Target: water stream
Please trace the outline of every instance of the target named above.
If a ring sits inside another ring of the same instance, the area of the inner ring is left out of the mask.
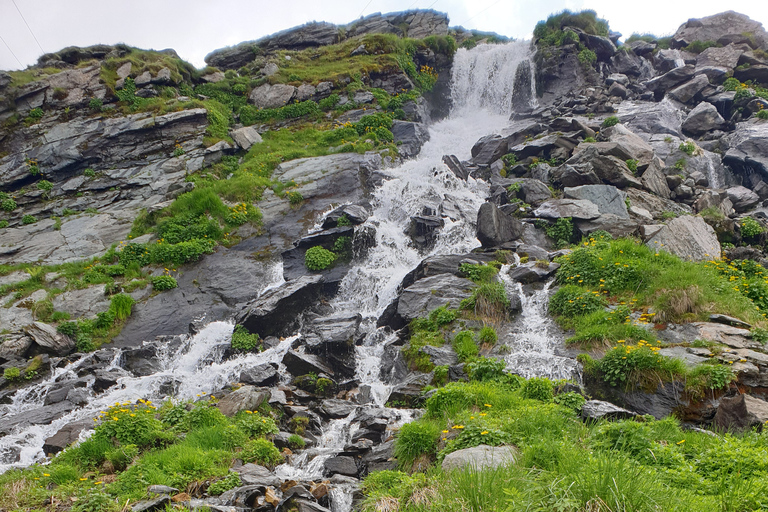
[[[442,162],[443,155],[455,155],[462,160],[469,159],[471,147],[484,135],[501,132],[509,123],[515,69],[529,58],[529,44],[522,42],[504,45],[481,45],[470,51],[460,49],[455,56],[452,79],[453,108],[449,117],[430,126],[430,137],[418,157],[386,172],[390,177],[373,193],[373,213],[366,223],[376,231],[376,243],[364,261],[356,263],[343,280],[337,297],[331,302],[336,314],[348,312],[363,314],[364,341],[356,350],[356,375],[361,387],[367,387],[370,400],[346,417],[328,422],[314,447],[297,454],[275,470],[279,477],[300,480],[322,479],[324,461],[342,451],[358,429],[354,419],[360,409],[384,407],[392,387],[381,374],[382,355],[386,344],[393,335],[375,327],[376,320],[395,297],[403,277],[429,255],[466,253],[479,245],[475,235],[476,213],[487,197],[488,184],[470,178],[466,181],[458,179]],[[237,380],[242,369],[264,363],[280,363],[298,334],[263,352],[223,360],[223,349],[229,342],[233,327],[230,322],[212,322],[195,335],[184,338],[161,356],[161,371],[146,377],[122,377],[116,386],[89,400],[88,404],[56,420],[50,425],[30,427],[0,439],[0,473],[13,466],[25,466],[42,459],[42,442],[67,423],[92,417],[114,403],[144,398],[159,402],[166,398],[170,386],[176,399],[191,399],[223,388]],[[515,283],[507,283],[508,293],[519,293],[523,302],[522,324],[526,327],[509,340],[511,351],[506,357],[509,368],[525,376],[542,375],[559,378],[572,376],[575,363],[554,353],[558,340],[551,340],[545,313],[547,289],[527,297]],[[0,406],[0,417],[42,406],[49,390],[77,377],[77,367],[87,363],[86,358],[57,369],[44,382],[17,393],[10,404]],[[449,215],[428,255],[419,251],[404,233],[411,216],[420,214],[425,206]],[[333,512],[346,512],[352,503],[343,485],[331,491]],[[407,410],[389,410],[391,429],[411,420],[416,412]],[[118,367],[120,355],[116,353],[112,366]],[[17,462],[12,452],[22,450]]]

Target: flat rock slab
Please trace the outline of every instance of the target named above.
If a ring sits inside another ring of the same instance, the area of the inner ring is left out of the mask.
[[[476,285],[472,281],[449,274],[442,274],[434,276],[427,277],[418,281],[403,291],[399,300],[397,312],[402,318],[408,321],[421,316],[439,307],[446,305],[450,308],[454,309],[459,307],[461,301],[471,295],[471,291]]]
[[[626,194],[614,186],[608,185],[585,185],[578,187],[566,187],[564,190],[564,197],[570,199],[588,200],[596,205],[600,214],[612,214],[620,218],[629,219],[626,203]]]
[[[486,445],[479,445],[479,446],[455,451],[447,455],[444,459],[442,465],[442,469],[446,471],[465,468],[478,470],[483,469],[509,465],[514,463],[518,454],[518,450],[512,446],[500,446],[494,447]]]
[[[657,251],[663,250],[686,260],[701,261],[706,261],[720,258],[721,248],[714,229],[710,226],[700,217],[683,216],[674,219],[646,242],[647,247]]]
[[[707,322],[695,322],[688,324],[698,330],[696,338],[705,340],[718,342],[737,349],[748,348],[752,344],[750,341],[751,334],[749,330],[719,323]]]
[[[569,217],[576,219],[589,220],[595,219],[601,215],[597,205],[588,200],[576,199],[556,199],[545,202],[533,212],[536,217],[541,218],[555,219]]]

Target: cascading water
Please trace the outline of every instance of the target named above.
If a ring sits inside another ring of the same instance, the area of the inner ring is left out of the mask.
[[[504,45],[480,45],[470,51],[461,49],[455,54],[451,87],[453,106],[450,116],[430,127],[430,138],[417,158],[387,171],[390,178],[373,192],[373,211],[366,223],[376,231],[376,243],[365,260],[354,265],[342,282],[337,298],[331,301],[335,314],[349,312],[363,314],[364,342],[356,348],[356,376],[361,388],[368,388],[369,403],[358,407],[357,412],[384,407],[392,387],[380,373],[382,354],[392,335],[375,327],[376,320],[396,296],[403,277],[424,258],[431,255],[466,253],[478,246],[475,231],[476,212],[486,199],[488,184],[470,178],[466,182],[455,177],[442,162],[443,155],[455,155],[460,159],[469,159],[471,146],[482,136],[500,132],[509,124],[515,73],[518,66],[529,59],[529,45],[523,41]],[[30,427],[0,439],[0,472],[11,466],[27,465],[41,458],[43,441],[67,423],[91,417],[114,403],[142,398],[158,401],[165,399],[170,381],[176,398],[188,399],[220,389],[237,380],[243,368],[263,363],[280,363],[298,334],[259,354],[250,354],[222,361],[222,346],[228,344],[233,326],[226,322],[213,322],[162,356],[162,370],[148,377],[123,377],[114,387],[91,399],[87,405],[63,416],[50,425]],[[300,480],[321,479],[326,459],[342,451],[355,435],[354,410],[349,416],[329,422],[315,444],[275,470],[278,476]],[[419,214],[426,205],[447,217],[429,254],[420,253],[404,232],[411,216]],[[0,415],[9,415],[22,410],[40,406],[50,388],[77,377],[77,366],[85,363],[80,360],[56,371],[44,382],[16,395],[10,405],[2,406]],[[333,512],[349,511],[350,498],[342,485],[331,492]],[[415,411],[391,409],[386,412],[391,429],[413,419]],[[525,342],[509,356],[529,350],[551,354],[551,346]],[[21,460],[14,463],[2,460],[2,453],[21,446]],[[556,376],[566,376],[569,370],[563,361]],[[531,316],[526,323],[532,326],[541,321]],[[523,308],[533,316],[536,308]],[[541,364],[541,375],[549,375]]]

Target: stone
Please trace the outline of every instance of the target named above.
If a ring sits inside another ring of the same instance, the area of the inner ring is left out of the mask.
[[[323,275],[307,275],[285,283],[280,286],[270,290],[254,301],[246,305],[237,316],[237,323],[244,326],[250,332],[259,334],[263,338],[272,335],[290,334],[291,327],[296,322],[298,314],[315,303],[319,298],[324,280]]]
[[[508,273],[510,278],[518,282],[525,284],[529,284],[535,282],[544,281],[554,274],[560,265],[556,263],[549,263],[545,266],[541,265],[537,262],[532,262],[528,263],[522,264],[510,269]]]
[[[92,428],[93,422],[84,420],[66,424],[61,428],[52,436],[48,437],[45,441],[42,448],[44,453],[48,456],[59,453],[74,442],[78,441],[80,433],[84,430]]]
[[[751,329],[752,325],[737,318],[722,314],[710,314],[709,318],[711,322],[720,323],[726,324],[735,327],[745,329]]]
[[[699,93],[706,87],[709,85],[709,80],[706,74],[701,74],[695,76],[687,82],[669,91],[668,94],[673,98],[683,103],[688,103]]]
[[[567,217],[578,219],[590,220],[599,217],[600,213],[598,208],[595,204],[588,200],[576,199],[554,199],[545,202],[532,213],[539,218],[555,219]]]
[[[260,71],[262,74],[268,77],[273,75],[279,72],[279,67],[276,63],[272,62],[268,62]]]
[[[255,144],[261,143],[263,139],[255,128],[251,126],[249,126],[233,130],[230,134],[235,143],[243,150],[247,151]]]
[[[768,83],[768,65],[753,65],[746,68],[738,69],[734,70],[734,77],[741,81],[753,81],[759,83]]]
[[[316,88],[309,84],[302,84],[297,88],[296,97],[297,101],[305,101],[309,100],[313,98],[317,92]]]
[[[516,460],[518,456],[518,450],[512,446],[498,446],[494,447],[482,444],[474,447],[458,450],[446,455],[441,466],[444,471],[460,470],[465,468],[475,470],[490,469],[502,466],[507,466],[513,464]]]
[[[581,145],[571,158],[566,161],[566,165],[576,168],[583,172],[592,172],[604,183],[622,188],[631,187],[641,188],[642,184],[627,167],[626,160],[632,155],[624,151],[624,147],[617,143],[598,143]]]
[[[224,416],[234,417],[238,412],[246,410],[253,411],[257,410],[262,403],[267,403],[270,398],[270,394],[269,390],[261,389],[247,385],[241,387],[233,392],[226,395],[218,401],[217,406]]]
[[[429,132],[424,124],[405,121],[395,120],[392,126],[392,131],[395,143],[398,144],[398,152],[404,158],[411,158],[416,156],[420,151],[425,142],[429,140]]]
[[[728,11],[697,19],[692,19],[681,25],[672,37],[672,47],[681,49],[695,41],[714,41],[724,45],[732,43],[746,43],[752,45],[757,43],[758,47],[768,45],[768,36],[760,23],[751,19],[747,16],[733,11]]]
[[[357,410],[357,406],[354,404],[346,400],[332,399],[325,399],[318,410],[326,417],[336,419],[347,417],[351,413]]]
[[[686,260],[705,261],[718,258],[721,253],[721,247],[713,228],[706,223],[701,217],[682,216],[674,219],[652,237],[646,241],[646,245],[653,250],[658,251],[663,250]]]
[[[745,49],[734,44],[730,44],[724,47],[713,47],[707,48],[697,56],[696,65],[696,69],[708,67],[718,67],[730,70],[738,66],[739,60]]]
[[[164,509],[167,504],[171,503],[171,497],[167,495],[162,495],[151,499],[140,501],[132,505],[131,512],[145,512],[159,510]]]
[[[724,430],[737,431],[741,431],[748,430],[754,427],[762,428],[768,420],[768,402],[752,396],[743,394],[740,394],[732,398],[724,397],[721,399],[715,415],[714,422],[717,427]]]
[[[609,96],[616,96],[625,100],[629,94],[629,91],[621,83],[615,82],[610,85],[608,92]]]
[[[295,376],[300,376],[312,373],[319,375],[322,374],[333,375],[333,371],[320,357],[310,354],[302,354],[289,349],[284,356],[282,361],[289,373]]]
[[[276,367],[268,363],[264,363],[254,367],[245,369],[240,373],[239,380],[241,383],[258,386],[269,386],[278,382],[278,371]]]
[[[252,463],[248,463],[232,469],[237,473],[238,473],[244,485],[255,485],[273,487],[280,486],[281,480],[268,469],[265,467]]]
[[[619,104],[617,115],[623,124],[644,140],[649,141],[653,135],[662,134],[682,138],[681,130],[682,118],[682,111],[667,98],[657,103],[650,103],[642,101],[625,101]]]
[[[252,91],[249,98],[250,102],[258,108],[278,108],[284,106],[290,102],[296,93],[296,87],[285,84],[277,84],[273,85],[267,84],[263,84]]]
[[[641,183],[645,189],[660,197],[667,199],[671,198],[671,192],[665,175],[663,171],[663,163],[658,159],[654,159],[643,173],[641,177]]]
[[[420,351],[428,356],[432,364],[436,366],[452,366],[458,363],[458,358],[456,354],[450,346],[435,347],[428,345],[423,347]]]
[[[25,356],[34,343],[31,337],[21,334],[8,334],[6,335],[0,335],[0,358],[25,358]]]
[[[700,135],[712,130],[721,128],[726,122],[719,113],[714,105],[706,102],[701,102],[689,113],[682,125],[683,131],[696,135]]]
[[[674,68],[662,75],[653,78],[645,82],[645,85],[648,90],[656,93],[659,98],[670,89],[682,83],[687,81],[693,77],[695,73],[695,67],[691,65],[686,65],[684,66]]]
[[[476,164],[487,165],[499,159],[508,152],[509,142],[508,138],[495,134],[482,137],[472,148],[471,152],[472,158],[472,162]]]
[[[768,179],[768,123],[749,121],[736,124],[735,130],[724,138],[727,149],[723,158],[723,163],[741,174],[748,175],[754,172],[759,173],[763,179]]]
[[[205,56],[204,61],[209,65],[223,70],[238,69],[253,61],[257,55],[254,50],[258,49],[258,45],[254,42],[245,42],[233,47],[218,49]]]
[[[424,315],[437,308],[445,305],[452,309],[458,308],[461,300],[469,297],[475,285],[472,281],[449,274],[441,274],[421,279],[403,290],[400,296],[397,308],[397,312],[406,322]]]
[[[676,358],[684,361],[687,366],[694,367],[699,364],[704,363],[708,359],[705,357],[701,357],[688,351],[687,347],[675,346],[676,347],[663,348],[658,351],[659,354],[665,357],[672,358]]]
[[[523,228],[521,222],[512,216],[503,212],[493,203],[487,202],[482,205],[478,211],[477,220],[477,238],[484,247],[495,247],[517,239],[522,235]]]
[[[179,492],[179,489],[172,487],[164,485],[150,485],[147,490],[148,493],[153,494],[160,494],[171,495]]]
[[[626,419],[631,419],[635,417],[636,413],[607,402],[598,400],[587,400],[582,406],[581,411],[581,415],[584,420],[591,420],[595,421],[603,419],[619,420]]]
[[[585,185],[578,187],[569,187],[564,189],[564,197],[568,199],[588,200],[593,203],[597,207],[600,214],[613,214],[620,218],[629,219],[626,203],[626,195],[621,191],[615,187],[608,185]]]
[[[48,324],[36,321],[24,328],[24,332],[31,337],[33,341],[45,351],[54,355],[62,356],[70,353],[75,350],[75,342],[68,336],[58,333],[54,327]]]
[[[71,290],[55,296],[53,299],[54,310],[68,313],[73,318],[79,318],[94,319],[98,313],[109,309],[110,303],[110,298],[104,295],[104,285],[97,285],[78,290]]]
[[[726,194],[731,201],[736,212],[744,212],[756,206],[760,200],[759,196],[754,192],[743,186],[737,186],[726,189]]]
[[[354,458],[347,456],[337,456],[327,459],[324,463],[325,470],[330,474],[340,474],[348,476],[358,476],[358,470]]]
[[[523,178],[515,182],[520,184],[520,193],[522,196],[523,201],[533,206],[538,206],[543,202],[552,198],[552,192],[546,184],[537,179],[527,179]]]
[[[633,236],[636,232],[638,228],[638,223],[628,217],[620,217],[613,214],[601,214],[598,218],[591,220],[575,220],[574,225],[582,235],[588,235],[596,231],[606,231],[614,237],[622,237]]]

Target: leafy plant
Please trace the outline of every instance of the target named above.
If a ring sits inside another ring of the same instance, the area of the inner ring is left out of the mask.
[[[258,334],[252,334],[247,331],[245,327],[241,325],[237,325],[233,332],[231,340],[231,347],[236,350],[251,351],[258,347],[260,348],[260,338]]]
[[[741,232],[742,236],[746,239],[753,239],[761,234],[765,232],[765,228],[756,220],[751,217],[745,217],[740,221]]]
[[[618,117],[616,116],[609,116],[602,122],[601,127],[606,128],[611,127],[617,125],[620,121]]]
[[[696,146],[694,142],[692,141],[688,141],[684,142],[679,145],[679,150],[683,151],[685,153],[689,156],[692,156],[696,150]]]
[[[289,436],[287,441],[290,447],[294,449],[303,449],[306,445],[305,440],[300,436],[296,434],[293,434]]]
[[[151,283],[154,289],[158,291],[163,291],[172,289],[178,286],[177,280],[173,277],[169,275],[163,275],[150,278]]]
[[[468,298],[461,301],[460,308],[467,310],[473,310],[477,315],[490,318],[501,317],[505,317],[510,304],[509,298],[507,296],[503,283],[493,282],[495,283],[482,283],[472,291],[472,295]]]
[[[485,326],[481,328],[478,334],[478,341],[482,344],[495,345],[498,340],[498,336],[495,329],[490,326]]]
[[[597,60],[597,56],[595,52],[586,48],[579,52],[577,57],[581,65],[585,67],[591,67]]]
[[[477,283],[490,282],[494,276],[498,274],[499,270],[496,266],[483,264],[462,263],[459,267],[460,272],[469,279]]]
[[[253,462],[268,467],[273,467],[281,462],[283,458],[279,451],[272,442],[264,438],[260,438],[248,442],[240,453],[240,458],[247,463]]]
[[[465,330],[456,334],[456,335],[452,341],[452,346],[460,362],[469,362],[478,355],[479,349],[475,341],[473,331]]]
[[[557,219],[554,224],[546,228],[546,234],[556,242],[557,246],[562,247],[568,245],[571,241],[573,237],[573,223],[571,217],[563,217]]]
[[[22,217],[22,221],[21,221],[23,225],[27,225],[32,224],[37,222],[37,218],[30,214],[27,214]]]
[[[629,159],[625,162],[630,171],[634,174],[637,172],[638,164],[638,160],[633,159]]]
[[[242,482],[237,472],[229,472],[225,478],[218,480],[210,485],[207,491],[209,495],[217,496],[231,489],[241,486]]]
[[[316,271],[324,270],[333,264],[337,257],[334,253],[320,246],[315,246],[308,249],[305,254],[305,265],[309,270]]]
[[[686,374],[684,365],[680,360],[667,358],[657,353],[658,349],[641,340],[637,345],[624,345],[618,346],[608,351],[603,358],[597,361],[597,367],[602,373],[604,380],[613,386],[624,385],[640,385],[663,380],[669,380],[674,376]]]
[[[493,358],[479,357],[464,366],[471,380],[482,382],[487,381],[493,381],[502,380],[505,376],[506,362]]]
[[[3,373],[3,377],[8,381],[12,381],[20,379],[21,375],[21,370],[16,367],[10,367],[5,369]]]
[[[540,400],[540,401],[547,402],[552,401],[554,387],[553,382],[546,378],[531,378],[524,382],[521,388],[521,394],[524,398]]]
[[[582,406],[586,401],[583,395],[575,392],[559,393],[553,397],[553,402],[557,404],[571,409],[575,411],[580,411]]]
[[[431,422],[420,422],[416,423],[409,423],[402,426],[397,434],[395,441],[394,454],[400,468],[409,469],[417,459],[422,456],[432,457],[436,454],[437,448],[437,442],[440,436],[441,429],[438,424]]]
[[[17,204],[14,199],[11,198],[4,194],[5,196],[4,198],[0,198],[0,209],[1,209],[7,212],[10,212],[17,208]]]
[[[549,311],[554,314],[569,317],[585,315],[594,312],[603,310],[607,304],[605,299],[599,292],[587,290],[580,286],[574,285],[564,285],[551,298],[549,304]]]

